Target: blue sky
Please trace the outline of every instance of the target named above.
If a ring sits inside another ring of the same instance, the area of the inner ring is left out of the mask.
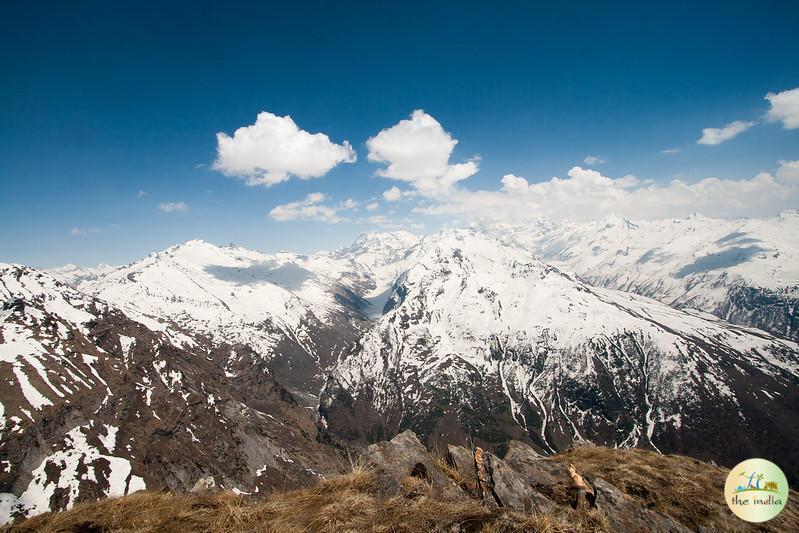
[[[424,224],[423,232],[502,210],[503,202],[534,215],[538,205],[531,197],[564,198],[565,191],[533,188],[555,176],[595,185],[605,177],[636,176],[638,187],[667,185],[677,177],[689,185],[708,177],[746,181],[765,171],[780,181],[782,202],[771,202],[766,191],[751,214],[731,200],[710,215],[765,215],[795,201],[784,192],[794,174],[784,163],[799,160],[799,128],[790,128],[785,115],[769,119],[766,95],[799,88],[799,5],[795,2],[569,2],[567,6],[526,2],[485,3],[405,2],[390,5],[339,1],[290,6],[263,2],[205,3],[165,6],[160,3],[53,2],[46,6],[23,2],[6,2],[0,22],[0,205],[5,219],[0,237],[0,260],[35,265],[123,263],[194,237],[266,250],[310,251],[344,245],[361,232],[385,225]],[[237,128],[253,125],[259,112],[291,117],[302,131],[323,133],[337,146],[348,140],[358,158],[355,163],[341,162],[316,179],[291,179],[271,186],[252,186],[214,169],[218,131],[232,136]],[[449,161],[456,164],[474,160],[479,170],[444,192],[426,193],[412,177],[401,180],[375,176],[390,164],[369,162],[367,140],[408,118],[421,108],[457,143]],[[358,207],[344,209],[331,220],[275,220],[270,211],[320,192],[331,207],[351,199]],[[705,128],[723,128],[736,120],[753,124],[745,132],[715,145],[697,144]],[[514,195],[519,189],[500,181],[507,174],[525,178],[525,204]],[[381,193],[394,185],[412,194],[398,202],[385,202]],[[163,212],[158,205],[183,202],[188,210]],[[495,191],[487,203],[472,191]],[[568,173],[576,166],[597,174]],[[626,206],[644,201],[631,195]],[[584,162],[590,154],[605,162]]]

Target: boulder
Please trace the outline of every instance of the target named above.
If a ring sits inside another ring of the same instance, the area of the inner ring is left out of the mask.
[[[446,458],[448,465],[454,469],[465,480],[475,481],[477,475],[475,467],[475,462],[473,453],[465,447],[453,445],[449,444],[447,448],[447,453]]]
[[[527,444],[514,440],[509,443],[508,451],[503,460],[524,479],[530,487],[545,496],[550,500],[561,505],[573,505],[575,498],[574,487],[566,465],[543,457],[536,452]]]
[[[207,477],[198,479],[190,491],[191,494],[204,495],[213,493],[219,490],[213,477],[214,476],[207,476]]]
[[[475,466],[475,461],[473,453],[467,448],[450,444],[447,448],[446,459],[447,464],[457,473],[462,488],[474,496],[478,495],[477,478],[477,472]]]
[[[517,511],[529,512],[536,511],[544,513],[554,510],[556,506],[552,501],[530,486],[530,484],[505,461],[489,453],[485,453],[487,461],[487,468],[489,472],[489,485],[491,486],[492,494],[499,506],[508,508]]]
[[[519,440],[510,440],[508,443],[508,448],[504,459],[507,461],[509,456],[512,457],[525,458],[529,460],[541,459],[546,457],[540,454],[529,445]]]
[[[679,522],[669,517],[648,509],[640,503],[603,479],[597,477],[593,483],[596,493],[596,504],[606,517],[612,531],[686,532],[692,531]]]
[[[412,431],[406,430],[389,441],[370,445],[363,453],[360,459],[364,465],[373,469],[377,479],[380,492],[386,496],[423,494],[429,497],[448,500],[463,498],[467,494],[442,469]]]
[[[534,489],[505,461],[490,453],[483,452],[482,456],[485,464],[487,477],[486,484],[488,494],[483,495],[484,502],[490,506],[495,505],[518,511],[530,512],[534,510],[545,512],[554,508],[554,503]],[[476,467],[475,455],[469,450],[460,446],[449,445],[447,451],[447,463],[455,470],[462,481],[461,486],[470,492],[473,496],[478,496],[477,485],[478,477]]]

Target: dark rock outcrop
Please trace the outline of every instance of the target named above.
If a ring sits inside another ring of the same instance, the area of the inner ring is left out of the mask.
[[[597,507],[603,511],[613,531],[640,531],[663,532],[676,532],[687,533],[691,530],[673,519],[648,509],[632,498],[601,478],[598,478],[593,482],[597,493],[596,502]]]
[[[498,505],[517,511],[546,513],[550,512],[556,507],[554,503],[535,489],[517,472],[506,462],[492,454],[486,453],[487,464],[489,473],[489,482],[493,496],[497,499]]]
[[[546,496],[552,501],[562,505],[571,505],[574,501],[574,497],[571,478],[565,465],[545,459],[536,452],[528,445],[519,441],[511,441],[508,446],[508,451],[504,459],[525,481],[528,486]]]
[[[423,489],[426,495],[438,498],[453,499],[464,498],[467,494],[453,479],[449,478],[412,431],[404,431],[389,441],[370,445],[360,457],[362,464],[373,469],[378,479],[381,492],[385,495],[390,496],[407,493],[409,488]]]

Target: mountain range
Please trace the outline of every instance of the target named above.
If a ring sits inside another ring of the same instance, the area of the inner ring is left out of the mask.
[[[799,395],[799,213],[791,210],[771,219],[715,220],[699,216],[643,223],[612,217],[600,221],[557,223],[543,219],[524,226],[481,225],[468,229],[447,229],[421,238],[406,232],[366,233],[345,249],[313,254],[265,253],[193,240],[150,255],[126,266],[86,269],[70,266],[44,271],[17,264],[0,264],[0,459],[0,522],[72,505],[77,501],[159,487],[185,491],[208,476],[223,487],[256,495],[274,487],[301,486],[346,468],[349,457],[366,445],[412,429],[431,447],[472,443],[501,454],[510,439],[520,440],[544,455],[563,450],[576,441],[685,454],[730,466],[747,457],[777,457],[789,477],[799,470]]]

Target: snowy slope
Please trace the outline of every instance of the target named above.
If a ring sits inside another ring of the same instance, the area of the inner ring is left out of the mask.
[[[73,264],[69,264],[59,267],[47,270],[46,272],[61,281],[71,286],[76,287],[84,283],[94,281],[114,271],[117,267],[102,263],[97,266],[87,268],[78,266]]]
[[[328,260],[287,253],[270,255],[235,247],[220,247],[195,239],[151,255],[97,279],[79,284],[80,289],[119,307],[129,316],[139,319],[164,319],[191,333],[205,336],[216,342],[247,346],[273,365],[281,381],[312,403],[320,385],[320,376],[333,354],[353,341],[366,304],[350,289],[361,281],[357,271],[348,277],[342,274],[340,266]]]
[[[342,359],[323,396],[321,410],[333,431],[360,434],[365,440],[410,427],[430,439],[463,441],[469,435],[494,447],[510,438],[530,438],[543,452],[561,449],[576,439],[588,439],[614,446],[642,446],[665,451],[683,451],[728,460],[741,448],[768,448],[751,437],[734,437],[740,424],[770,429],[787,439],[799,437],[793,427],[780,427],[795,416],[799,381],[798,344],[776,338],[760,331],[733,326],[708,315],[684,312],[636,295],[591,286],[533,258],[530,253],[477,232],[452,230],[424,238],[413,252],[412,265],[395,284],[391,308],[362,339],[359,347]]]
[[[524,226],[503,226],[488,228],[487,233],[512,245],[524,247],[546,262],[575,273],[592,284],[636,293],[654,298],[676,307],[699,309],[739,324],[756,326],[779,335],[799,339],[799,211],[787,211],[771,219],[718,220],[696,215],[687,218],[656,221],[632,221],[612,216],[600,221],[555,223],[545,220]]]
[[[27,449],[24,461],[18,461],[20,443],[29,439],[25,432],[35,431],[44,440],[42,426],[56,409],[73,404],[80,395],[93,395],[101,407],[113,399],[113,393],[101,375],[102,369],[110,364],[114,372],[120,371],[119,362],[109,363],[103,351],[97,348],[89,337],[90,324],[109,310],[107,306],[59,283],[49,276],[18,265],[0,264],[0,300],[4,301],[0,315],[0,374],[5,382],[0,393],[0,454],[3,458],[2,483],[0,490],[0,524],[8,521],[13,514],[21,513],[29,515],[49,511],[52,498],[59,492],[58,499],[73,505],[87,485],[104,494],[117,496],[145,488],[146,484],[141,476],[133,474],[129,458],[115,454],[115,426],[100,427],[91,432],[77,423],[66,431],[66,435],[52,443],[56,450]],[[25,488],[18,495],[7,491],[17,487]],[[17,484],[9,486],[8,480],[17,477]]]
[[[0,525],[13,518],[72,506],[80,500],[121,495],[145,488],[190,489],[198,478],[213,475],[219,485],[251,492],[299,484],[338,469],[338,454],[308,437],[316,432],[310,411],[299,405],[274,379],[262,358],[248,348],[217,343],[166,321],[133,320],[117,308],[64,285],[43,272],[18,265],[0,264],[0,424]]]
[[[408,265],[408,258],[413,247],[419,242],[419,238],[410,232],[402,231],[394,232],[374,232],[361,234],[352,245],[328,254],[332,258],[339,260],[351,260],[367,273],[374,285],[366,296],[375,296],[391,286],[397,277]]]
[[[85,273],[73,268],[54,272],[92,297],[64,287],[42,300],[57,306],[62,293],[86,304],[70,306],[63,313],[89,312],[71,321],[70,334],[106,351],[85,352],[117,361],[100,373],[114,396],[98,385],[85,413],[113,403],[117,396],[136,398],[143,436],[155,430],[187,439],[166,450],[179,471],[189,457],[230,427],[248,428],[254,423],[271,438],[292,426],[275,413],[295,412],[281,402],[298,402],[306,425],[316,404],[333,439],[372,441],[411,427],[433,444],[445,441],[463,443],[470,437],[490,448],[515,438],[529,441],[543,452],[561,449],[577,439],[685,453],[727,464],[742,456],[784,454],[778,443],[799,441],[798,352],[796,337],[797,213],[789,212],[770,220],[720,221],[697,217],[638,224],[615,217],[592,223],[555,223],[543,220],[531,225],[444,231],[421,239],[404,232],[363,234],[348,248],[308,255],[285,252],[270,254],[190,240],[129,265]],[[39,376],[33,363],[25,363],[42,411],[64,404]],[[246,453],[246,471],[264,458],[252,450],[267,446],[261,436],[230,440],[230,453]],[[59,436],[79,426],[91,439],[110,438],[101,428],[131,426],[90,417],[63,429]],[[38,412],[19,386],[14,401],[32,414],[30,418],[4,400],[6,421],[15,416],[29,425],[39,423]],[[233,475],[225,466],[234,455],[219,454],[201,460],[248,488],[263,486],[247,477]],[[41,323],[28,322],[34,310],[13,314],[18,340],[44,329]],[[196,470],[168,478],[174,486],[186,486],[202,473]],[[90,334],[108,323],[115,316],[104,345]],[[254,404],[264,387],[275,397],[270,407]],[[39,352],[29,346],[14,356],[14,361],[28,360]],[[191,394],[215,398],[199,412]],[[62,364],[44,343],[46,365]],[[799,472],[799,457],[790,453],[785,464]],[[29,486],[25,485],[0,489],[18,496]],[[308,458],[319,451],[305,450],[304,468],[314,469]],[[117,394],[120,379],[133,389]],[[762,330],[732,325],[728,321],[756,325]],[[13,361],[0,377],[15,375]],[[224,394],[229,398],[223,409],[216,402]],[[135,368],[145,374],[122,379]],[[126,367],[131,352],[140,362]],[[304,425],[303,433],[313,436],[316,430]],[[284,440],[268,449],[286,449]],[[148,486],[157,480],[141,474]]]

